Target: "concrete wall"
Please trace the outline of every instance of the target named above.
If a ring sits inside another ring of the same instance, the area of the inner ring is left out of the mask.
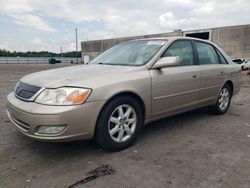
[[[90,61],[104,51],[115,45],[125,41],[136,39],[147,38],[160,37],[183,36],[188,33],[192,33],[208,31],[210,34],[210,40],[215,43],[219,46],[232,58],[244,58],[242,57],[249,58],[250,56],[250,25],[244,25],[240,26],[236,26],[216,28],[197,30],[183,31],[185,32],[179,31],[173,32],[148,35],[136,36],[120,38],[109,39],[90,41],[85,41],[81,42],[82,57],[89,56]]]
[[[160,37],[161,37],[182,36],[182,32],[172,32],[170,33],[164,33],[148,35],[136,36],[120,38],[109,39],[90,41],[85,41],[81,42],[82,57],[84,60],[84,56],[86,55],[90,57],[90,61],[104,51],[112,47],[117,44],[127,41],[137,39]]]
[[[219,46],[232,58],[241,58],[245,57],[246,58],[250,57],[250,25],[246,25],[247,26],[224,27],[226,28],[216,28],[212,30],[212,37],[211,41],[215,43]]]

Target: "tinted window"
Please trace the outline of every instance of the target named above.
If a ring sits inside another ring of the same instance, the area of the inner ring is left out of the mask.
[[[180,59],[180,65],[184,66],[187,65],[193,65],[194,63],[194,58],[192,45],[190,41],[176,41],[178,42],[174,42],[163,54],[162,57],[167,57],[178,56]]]
[[[198,55],[200,65],[201,64],[219,64],[219,59],[217,54],[212,45],[206,43],[200,42],[195,42],[196,44]]]
[[[228,63],[225,58],[218,49],[217,52],[219,56],[221,64],[228,64]]]

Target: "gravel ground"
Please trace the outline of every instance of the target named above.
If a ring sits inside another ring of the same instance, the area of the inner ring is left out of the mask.
[[[0,65],[0,187],[70,187],[111,187],[223,187],[230,188],[241,187],[250,188],[250,78],[245,75],[242,79],[242,89],[234,98],[228,113],[222,116],[211,115],[206,108],[193,111],[155,122],[144,128],[136,142],[133,146],[123,151],[113,153],[104,151],[97,146],[94,141],[81,141],[66,143],[47,143],[35,141],[25,137],[16,131],[7,118],[5,103],[6,95],[13,90],[16,82],[23,76],[32,72],[64,66],[66,65]]]

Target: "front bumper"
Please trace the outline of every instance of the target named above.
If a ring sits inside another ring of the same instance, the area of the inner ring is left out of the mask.
[[[12,123],[15,125],[16,129],[25,135],[35,139],[47,141],[70,141],[75,140],[88,139],[93,138],[95,129],[96,122],[100,111],[105,102],[106,101],[101,101],[89,102],[82,105],[70,106],[51,106],[43,105],[32,102],[26,102],[19,99],[15,97],[13,93],[10,93],[7,97],[7,114]],[[38,134],[37,131],[38,127],[43,125],[48,126],[59,126],[64,125],[66,126],[65,130],[58,134],[48,135],[50,134]]]

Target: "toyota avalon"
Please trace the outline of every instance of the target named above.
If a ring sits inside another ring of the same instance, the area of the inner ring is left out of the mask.
[[[46,141],[68,141],[94,138],[101,147],[110,150],[120,150],[129,146],[138,135],[143,125],[168,116],[207,106],[216,114],[223,114],[227,112],[233,95],[240,90],[240,81],[241,67],[233,62],[222,49],[210,42],[198,39],[181,37],[175,38],[154,38],[129,41],[116,45],[103,53],[86,65],[74,66],[49,70],[30,74],[20,79],[13,92],[7,96],[7,113],[10,120],[21,133],[35,139]]]

